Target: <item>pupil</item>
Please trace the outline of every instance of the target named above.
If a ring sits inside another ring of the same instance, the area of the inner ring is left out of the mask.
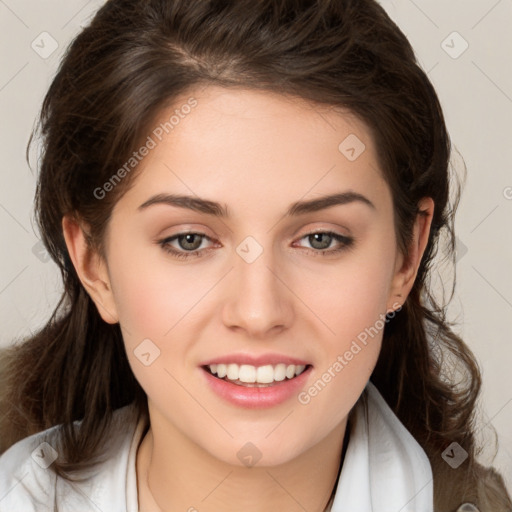
[[[319,243],[320,247],[315,247],[317,248],[322,249],[327,248],[330,244],[330,235],[329,235],[325,233],[319,233],[312,235],[313,238],[311,242],[314,248],[315,246],[315,243]],[[321,237],[326,237],[327,243],[324,240],[323,244],[321,240],[323,238]]]
[[[201,240],[199,236],[195,234],[187,234],[183,236],[184,242],[182,245],[184,249],[189,249],[193,250],[197,249],[200,245],[201,244]],[[194,238],[197,238],[196,243],[193,242]]]

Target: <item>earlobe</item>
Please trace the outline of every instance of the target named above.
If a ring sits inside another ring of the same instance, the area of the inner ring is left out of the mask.
[[[118,322],[118,317],[107,268],[106,263],[102,257],[89,246],[83,226],[75,219],[69,216],[65,216],[62,220],[63,233],[66,244],[72,263],[83,286],[95,304],[99,313],[105,322],[113,324]]]
[[[400,255],[398,257],[389,300],[390,303],[404,303],[414,284],[422,258],[428,242],[434,209],[434,201],[429,196],[420,200],[418,207],[420,208],[413,227],[412,239],[409,248],[409,253],[407,259]],[[396,309],[394,306],[388,309]]]

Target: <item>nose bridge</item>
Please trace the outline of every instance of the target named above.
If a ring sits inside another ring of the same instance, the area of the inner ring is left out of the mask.
[[[265,247],[252,236],[248,236],[237,246],[234,261],[234,267],[231,277],[233,283],[230,294],[226,302],[223,314],[226,325],[239,327],[244,329],[254,336],[263,335],[272,329],[278,327],[282,328],[289,326],[292,316],[292,310],[288,291],[279,278],[278,263],[271,245]]]

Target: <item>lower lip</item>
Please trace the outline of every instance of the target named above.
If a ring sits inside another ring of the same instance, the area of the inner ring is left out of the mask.
[[[201,369],[206,378],[208,384],[213,391],[218,395],[229,402],[237,406],[250,409],[267,408],[278,405],[297,395],[306,382],[312,367],[310,366],[302,373],[296,377],[275,383],[271,386],[263,387],[250,387],[238,385],[214,376],[204,368]]]

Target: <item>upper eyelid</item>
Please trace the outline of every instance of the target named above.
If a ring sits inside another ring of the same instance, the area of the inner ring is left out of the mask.
[[[308,234],[320,232],[331,232],[347,238],[354,238],[352,235],[352,231],[347,225],[339,224],[337,220],[329,220],[317,220],[314,222],[306,222],[299,228],[293,228],[293,234],[291,238],[295,239],[299,236],[298,233],[304,229],[304,225],[315,224],[330,224],[337,227],[320,226],[311,228],[301,236],[307,236]],[[208,231],[212,232],[211,228],[201,223],[192,222],[181,223],[183,230],[165,237],[157,235],[159,241],[171,238],[175,236],[194,233],[207,237],[211,240],[219,239],[215,235],[211,236],[205,233],[204,231]],[[165,229],[160,230],[160,233],[168,230],[168,228],[174,227],[179,229],[179,225],[177,224],[174,226],[169,226]],[[228,230],[232,235],[232,230],[228,228]],[[283,231],[287,231],[286,227]],[[196,227],[191,227],[195,225]]]

